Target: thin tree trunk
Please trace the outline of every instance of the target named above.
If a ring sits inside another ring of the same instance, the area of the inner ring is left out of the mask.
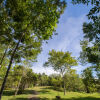
[[[24,34],[23,32],[22,35],[17,44],[11,56],[11,57],[8,67],[6,74],[4,78],[4,80],[1,87],[0,94],[0,100],[1,100],[1,99],[5,85],[9,72],[11,67],[14,56],[19,45],[21,41]]]
[[[64,90],[64,96],[66,93],[66,89],[64,77],[64,73],[61,69],[61,74],[63,81],[64,88],[63,86]]]
[[[15,97],[18,93],[18,92],[21,82],[22,78],[24,75],[24,69],[22,72],[22,75],[19,81],[15,94]]]
[[[7,52],[8,48],[9,47],[7,47],[2,57],[0,64],[0,68],[2,68],[2,64]]]
[[[66,94],[66,90],[65,83],[64,77],[63,77],[64,89],[64,96]]]
[[[23,76],[21,76],[21,77],[18,84],[15,94],[15,97],[18,93],[19,87]]]

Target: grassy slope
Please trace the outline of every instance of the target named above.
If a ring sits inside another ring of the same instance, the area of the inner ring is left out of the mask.
[[[65,96],[64,97],[64,93],[62,92],[55,91],[47,87],[48,88],[44,87],[37,87],[33,88],[35,89],[40,93],[39,96],[40,98],[49,98],[51,100],[55,98],[55,96],[59,95],[60,97],[61,95],[62,100],[100,100],[100,94],[98,93],[89,94],[85,93],[71,92],[67,92]],[[44,100],[46,99],[42,99]]]
[[[37,95],[37,96],[41,98],[41,100],[54,100],[55,96],[59,95],[60,97],[61,95],[62,100],[100,100],[100,94],[98,93],[89,94],[83,93],[71,92],[67,92],[65,97],[63,93],[64,92],[61,92],[55,91],[50,88],[46,87],[34,87],[36,88],[32,88],[40,93]],[[29,97],[33,97],[32,96],[34,92],[33,93],[32,89],[30,89],[26,90],[22,95],[19,95],[15,97],[13,95],[13,91],[11,92],[8,91],[4,92],[4,96],[3,96],[2,100],[28,100]]]

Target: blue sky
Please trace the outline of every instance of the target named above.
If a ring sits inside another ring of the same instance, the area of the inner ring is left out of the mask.
[[[80,40],[82,40],[83,36],[82,28],[83,22],[89,21],[88,20],[86,16],[86,13],[87,15],[91,7],[90,6],[82,5],[83,4],[77,5],[72,5],[70,2],[72,0],[68,0],[70,1],[67,3],[67,6],[64,13],[59,20],[59,23],[56,30],[58,34],[59,35],[54,35],[52,39],[48,40],[48,44],[44,43],[43,44],[42,49],[43,47],[43,51],[38,56],[38,62],[34,63],[32,68],[34,72],[39,73],[43,73],[43,72],[49,75],[50,74],[55,73],[55,71],[51,68],[44,68],[43,66],[43,62],[44,64],[46,60],[47,62],[48,56],[48,52],[53,49],[57,50],[57,51],[61,50],[64,51],[68,51],[72,52],[72,56],[75,56],[77,58],[79,56],[81,49],[80,44]],[[78,74],[80,74],[83,69],[87,67],[79,65],[72,68],[76,69]]]

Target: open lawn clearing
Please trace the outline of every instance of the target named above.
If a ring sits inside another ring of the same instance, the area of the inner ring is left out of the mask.
[[[59,97],[60,95],[62,99],[60,100],[100,100],[100,94],[99,93],[95,93],[91,94],[93,93],[89,94],[85,93],[71,92],[67,92],[65,96],[64,97],[64,93],[62,92],[60,92],[56,91],[49,87],[33,87],[35,88],[31,88],[24,91],[24,93],[16,96],[12,95],[14,94],[14,91],[5,91],[3,96],[2,99],[3,100],[55,100],[55,96],[59,95]]]

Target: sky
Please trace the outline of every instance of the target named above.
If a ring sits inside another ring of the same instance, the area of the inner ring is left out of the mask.
[[[91,7],[90,6],[82,5],[83,4],[77,5],[72,5],[70,2],[71,0],[68,1],[67,6],[64,12],[61,16],[59,20],[59,22],[57,26],[56,31],[59,34],[57,35],[53,35],[52,39],[51,39],[47,41],[49,43],[45,43],[45,41],[42,46],[42,51],[38,56],[37,61],[39,62],[34,63],[32,68],[34,72],[39,73],[44,73],[48,75],[55,73],[56,73],[51,67],[47,68],[44,68],[43,65],[48,59],[48,54],[50,50],[55,49],[57,51],[62,51],[66,52],[67,51],[72,52],[72,56],[75,56],[76,58],[76,60],[79,56],[81,49],[80,44],[80,40],[84,39],[83,38],[83,35],[82,26],[84,22],[88,21],[87,16],[86,16],[88,13]],[[79,75],[82,71],[82,70],[86,68],[88,66],[83,66],[79,64],[79,65],[71,68],[76,69],[76,70]]]

